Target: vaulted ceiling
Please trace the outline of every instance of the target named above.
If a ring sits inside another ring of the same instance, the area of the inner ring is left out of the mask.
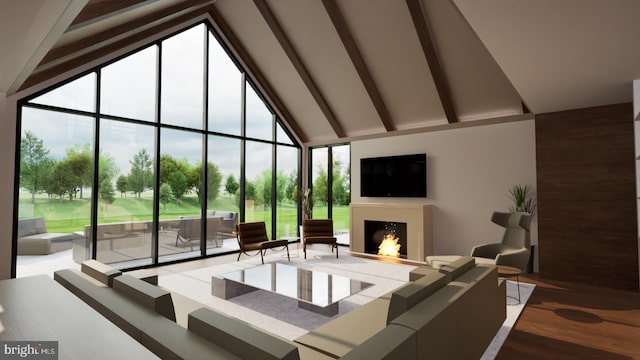
[[[369,136],[379,136],[405,131],[419,131],[433,126],[572,109],[632,101],[632,80],[640,78],[640,47],[636,43],[640,2],[634,0],[543,0],[148,0],[0,0],[0,93],[13,94],[92,62],[98,61],[176,28],[205,18],[210,19],[279,114],[302,142],[308,144],[334,143]]]

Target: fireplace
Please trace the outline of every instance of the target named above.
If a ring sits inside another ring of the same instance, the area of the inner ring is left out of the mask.
[[[388,222],[384,221],[364,220],[365,253],[403,258],[407,259],[407,224],[402,222]],[[398,250],[397,255],[384,250],[385,249]]]
[[[350,251],[356,253],[367,253],[365,246],[365,221],[375,221],[385,223],[403,223],[406,227],[406,234],[399,234],[396,227],[396,233],[402,242],[400,249],[407,260],[424,262],[426,256],[433,255],[432,204],[396,204],[386,203],[382,204],[370,203],[351,203],[350,208]]]

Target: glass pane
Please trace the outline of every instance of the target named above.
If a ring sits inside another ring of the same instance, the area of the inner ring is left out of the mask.
[[[277,146],[277,179],[276,184],[277,193],[276,200],[277,238],[298,236],[298,172],[298,152],[297,148],[285,146]]]
[[[350,145],[332,146],[332,157],[333,161],[332,176],[332,216],[335,232],[339,243],[344,244],[349,244],[349,227],[350,181]]]
[[[328,163],[328,148],[317,148],[312,150],[312,186],[313,202],[312,218],[317,219],[324,219],[328,218],[328,177],[327,173]]]
[[[293,145],[293,141],[292,140],[287,134],[279,123],[276,122],[276,133],[277,139],[275,140],[279,143],[289,144]]]
[[[209,131],[237,135],[241,134],[242,89],[242,74],[213,35],[209,33],[209,90],[208,121]]]
[[[48,264],[44,266],[37,260],[21,255],[48,255],[49,251],[42,253],[42,247],[23,247],[18,241],[17,273],[19,277],[51,272],[59,269],[73,267],[73,260],[82,261],[89,258],[89,242],[85,235],[87,227],[91,222],[91,185],[93,162],[93,144],[86,139],[93,139],[94,120],[88,117],[23,107],[20,152],[18,216],[18,237],[44,233],[55,234],[49,250],[56,253],[55,265]]]
[[[48,92],[30,101],[30,102],[44,105],[48,105],[83,111],[94,112],[96,102],[95,98],[96,88],[96,74],[93,72],[62,86]]]
[[[239,218],[239,194],[241,157],[240,159],[241,142],[237,139],[214,136],[209,136],[208,153],[208,161],[210,165],[208,169],[208,185],[207,212],[208,218],[217,216],[221,220],[208,220],[218,226],[216,233],[218,242],[213,249],[208,243],[208,253],[234,250],[238,248],[234,232]]]
[[[161,103],[161,119],[162,123],[198,129],[202,129],[203,125],[204,53],[204,36],[205,32],[204,25],[199,25],[174,36],[162,42]]]
[[[151,255],[154,185],[154,127],[102,119],[100,125],[99,193],[97,239],[97,260],[110,264],[118,263],[117,267],[127,267],[151,264]]]
[[[266,223],[268,236],[271,237],[271,193],[272,171],[272,145],[257,142],[247,141],[246,146],[246,161],[245,204],[245,218],[246,222],[264,221]]]
[[[157,46],[152,46],[112,64],[104,68],[101,73],[101,113],[147,121],[155,121],[156,108],[157,54]]]
[[[200,199],[202,184],[202,134],[166,129],[161,129],[160,188],[160,227],[161,233],[159,246],[161,261],[168,261],[181,258],[199,256],[201,233],[201,207]],[[214,242],[214,238],[207,238],[207,243]]]
[[[248,137],[272,141],[273,139],[273,116],[260,97],[256,93],[252,86],[247,81],[246,90],[246,136]]]

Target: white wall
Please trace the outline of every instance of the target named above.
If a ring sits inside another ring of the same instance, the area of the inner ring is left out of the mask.
[[[536,184],[535,127],[534,120],[512,122],[478,126],[351,142],[352,203],[425,203],[434,205],[433,221],[434,254],[469,254],[474,245],[501,240],[502,229],[489,221],[493,211],[507,211],[511,203],[507,195],[510,187],[515,184],[531,184],[535,194]],[[427,153],[427,198],[360,198],[360,158],[369,157],[407,154]],[[537,245],[537,220],[532,222],[532,243]]]
[[[0,177],[0,279],[5,279],[10,278],[11,272],[11,254],[13,219],[13,194],[14,172],[15,135],[16,131],[15,106],[8,101],[4,93],[0,93],[0,169],[2,169]]]

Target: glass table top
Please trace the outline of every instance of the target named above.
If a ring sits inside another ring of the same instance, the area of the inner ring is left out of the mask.
[[[357,293],[373,285],[371,284],[343,276],[297,267],[293,265],[278,262],[274,262],[246,269],[226,273],[215,276],[259,289],[266,290],[320,307],[326,307]]]

